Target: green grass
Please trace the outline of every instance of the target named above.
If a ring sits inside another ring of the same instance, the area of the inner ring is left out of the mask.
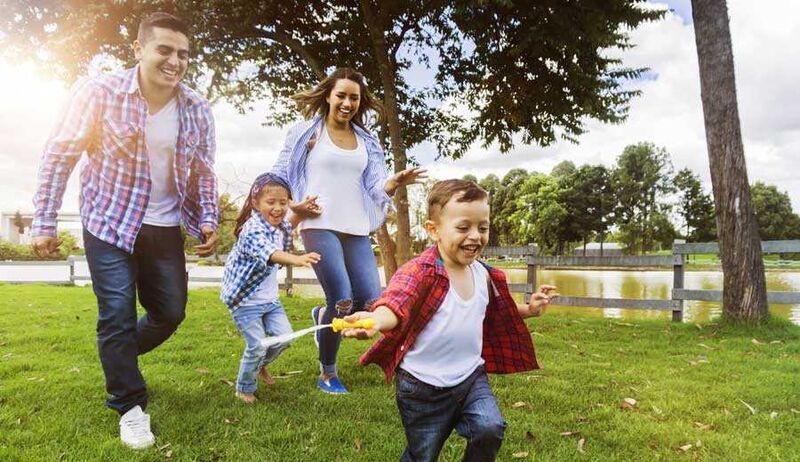
[[[106,395],[94,341],[96,308],[91,288],[0,285],[0,460],[206,460],[342,460],[397,461],[404,447],[404,437],[394,401],[392,386],[384,383],[379,368],[355,365],[368,343],[346,340],[340,353],[340,372],[353,393],[339,397],[320,394],[315,388],[316,350],[309,335],[300,339],[278,359],[271,369],[279,378],[276,386],[259,390],[260,401],[250,408],[237,402],[227,381],[234,381],[243,344],[214,290],[191,290],[187,319],[169,342],[139,360],[151,393],[150,407],[157,446],[137,453],[123,448],[118,440],[117,416],[102,405]],[[499,460],[605,461],[662,460],[786,461],[800,459],[800,328],[778,320],[751,329],[720,324],[699,326],[650,321],[628,322],[563,315],[552,309],[545,317],[529,321],[543,369],[509,376],[492,376],[491,382],[509,426]],[[309,326],[308,311],[314,300],[285,299],[287,310],[296,328]],[[465,443],[453,435],[442,452],[441,461],[460,460]],[[638,401],[631,410],[620,407],[626,397]],[[578,451],[578,439],[584,438],[583,453]]]

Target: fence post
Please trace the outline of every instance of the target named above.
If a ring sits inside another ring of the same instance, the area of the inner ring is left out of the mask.
[[[536,272],[537,268],[537,265],[528,263],[527,266],[527,284],[526,291],[524,295],[524,303],[530,303],[532,293],[536,291],[537,280],[537,276]],[[534,256],[530,254],[525,256],[527,257]],[[533,253],[538,253],[536,252],[530,252]]]
[[[286,276],[285,280],[286,292],[288,298],[293,296],[293,265],[286,265]]]
[[[69,270],[69,281],[70,285],[75,285],[75,258],[72,256],[68,256]]]
[[[686,259],[685,255],[680,254],[680,263],[673,265],[673,289],[684,289],[684,275]],[[683,314],[684,300],[678,300],[678,306],[673,308],[672,315],[672,322],[683,322]],[[673,255],[675,255],[674,245],[679,242],[673,242]]]

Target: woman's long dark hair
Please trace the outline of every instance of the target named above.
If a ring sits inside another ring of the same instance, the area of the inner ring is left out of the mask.
[[[376,123],[381,124],[384,118],[384,109],[382,104],[367,88],[363,75],[350,68],[338,68],[321,81],[313,88],[297,93],[291,97],[297,104],[299,110],[305,118],[309,119],[320,113],[324,120],[329,113],[330,107],[326,99],[331,93],[338,80],[343,79],[351,80],[359,85],[360,91],[360,102],[359,107],[352,120],[358,126],[365,129],[364,120],[364,114],[371,109],[377,116]]]

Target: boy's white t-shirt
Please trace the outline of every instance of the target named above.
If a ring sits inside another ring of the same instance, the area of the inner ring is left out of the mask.
[[[156,113],[148,116],[145,127],[145,141],[149,155],[150,177],[152,184],[143,223],[156,226],[178,226],[181,220],[179,195],[177,190],[174,167],[174,159],[179,128],[179,117],[177,99],[173,97],[163,108]]]
[[[459,384],[485,362],[482,357],[483,335],[483,324],[489,300],[488,285],[488,271],[480,262],[476,261],[469,266],[474,284],[474,292],[469,300],[462,299],[451,285],[442,304],[416,339],[414,345],[405,355],[399,366],[424,383],[440,387],[451,387]]]
[[[370,222],[362,194],[362,177],[368,162],[367,150],[363,142],[356,135],[357,147],[353,151],[337,147],[330,138],[324,124],[318,140],[309,154],[306,166],[308,183],[306,189],[306,194],[319,196],[317,200],[323,211],[320,216],[306,219],[300,225],[301,229],[327,229],[353,235],[365,236],[369,234]]]

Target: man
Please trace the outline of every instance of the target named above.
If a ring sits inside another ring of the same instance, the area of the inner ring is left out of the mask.
[[[47,256],[57,253],[56,220],[68,177],[83,152],[87,153],[86,165],[82,168],[80,206],[86,255],[98,304],[97,343],[109,397],[106,405],[120,413],[120,437],[124,444],[137,450],[154,444],[149,415],[144,413],[147,402],[146,384],[138,368],[137,356],[154,349],[169,337],[185,317],[187,284],[181,225],[204,242],[194,248],[201,257],[212,253],[217,243],[216,231],[218,218],[216,180],[213,172],[215,147],[214,122],[209,103],[179,82],[187,70],[189,54],[188,28],[180,19],[165,13],[154,13],[141,22],[133,48],[138,65],[122,72],[77,81],[65,109],[45,147],[34,202],[36,209],[32,230],[32,245],[36,255]],[[136,293],[147,313],[137,321]]]

